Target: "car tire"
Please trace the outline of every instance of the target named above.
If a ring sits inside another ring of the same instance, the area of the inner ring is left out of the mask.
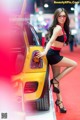
[[[36,106],[37,110],[42,111],[48,111],[50,107],[49,94],[49,90],[47,90],[43,97],[43,98],[38,99],[36,102]]]

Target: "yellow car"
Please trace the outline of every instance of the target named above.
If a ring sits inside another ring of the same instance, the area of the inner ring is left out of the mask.
[[[24,29],[22,29],[18,26],[14,27],[14,30],[12,30],[16,32],[14,32],[15,40],[17,42],[13,42],[17,44],[14,45],[16,46],[12,48],[12,52],[13,64],[12,68],[13,74],[12,78],[16,91],[18,102],[23,102],[25,108],[22,109],[25,109],[26,107],[26,102],[28,105],[28,102],[34,103],[35,102],[36,109],[39,110],[45,110],[43,111],[49,110],[50,105],[49,96],[49,89],[48,70],[48,64],[46,58],[47,57],[39,58],[39,60],[36,56],[37,52],[39,51],[43,51],[43,47],[40,44],[38,36],[32,25],[28,24],[30,23],[25,23],[24,25]]]

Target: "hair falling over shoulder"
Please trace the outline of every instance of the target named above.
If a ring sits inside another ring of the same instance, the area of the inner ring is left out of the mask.
[[[53,21],[51,25],[48,30],[48,33],[49,39],[52,35],[53,31],[56,26],[57,24],[58,26],[58,17],[61,12],[65,12],[66,16],[66,20],[64,24],[64,29],[67,35],[66,45],[67,43],[68,45],[69,39],[69,34],[70,32],[69,25],[70,22],[67,11],[63,8],[60,8],[56,9],[56,11],[54,13]]]

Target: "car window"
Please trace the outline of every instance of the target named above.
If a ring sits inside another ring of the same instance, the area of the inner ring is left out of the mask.
[[[39,46],[40,45],[39,40],[39,38],[35,30],[32,25],[28,24],[30,23],[25,23],[25,28],[26,30],[29,43],[29,45],[33,45],[34,47],[34,45]]]
[[[34,45],[38,45],[36,46],[40,45],[39,40],[39,38],[36,32],[32,26],[31,29],[33,37],[33,41]]]

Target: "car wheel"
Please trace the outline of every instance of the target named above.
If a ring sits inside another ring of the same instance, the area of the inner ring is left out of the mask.
[[[37,110],[42,111],[48,111],[50,106],[49,95],[49,90],[47,90],[43,97],[43,98],[38,99],[36,102],[36,104]]]

